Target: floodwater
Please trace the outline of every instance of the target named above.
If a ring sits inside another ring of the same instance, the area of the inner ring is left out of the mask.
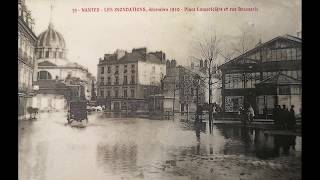
[[[115,180],[138,179],[157,180],[168,179],[172,180],[187,179],[204,180],[215,179],[219,180],[246,179],[301,179],[301,136],[274,135],[261,130],[247,129],[230,125],[214,125],[211,135],[206,125],[200,128],[194,127],[193,123],[181,122],[177,119],[175,121],[169,120],[152,120],[137,118],[108,118],[101,113],[94,113],[89,116],[89,125],[83,129],[73,128],[66,125],[66,118],[64,113],[42,113],[36,121],[19,121],[19,180]]]

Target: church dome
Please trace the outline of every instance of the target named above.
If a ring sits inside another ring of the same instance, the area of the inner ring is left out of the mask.
[[[66,53],[67,53],[65,40],[64,39],[61,33],[57,32],[54,28],[52,23],[50,21],[50,23],[47,30],[41,33],[38,37],[37,45],[36,50],[36,55],[37,59],[54,59],[54,64],[62,64],[65,62],[57,62],[55,61],[66,60]]]
[[[66,48],[66,44],[64,39],[62,35],[62,34],[55,30],[52,23],[50,23],[47,30],[41,33],[38,37],[37,47],[40,48],[51,48],[55,49],[56,48],[61,49],[65,49]]]

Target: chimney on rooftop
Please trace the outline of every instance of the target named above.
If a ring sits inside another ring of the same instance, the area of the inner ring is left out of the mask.
[[[117,60],[118,60],[124,56],[125,56],[125,52],[126,54],[125,50],[123,50],[117,49],[115,53],[117,58]]]
[[[144,61],[148,60],[147,59],[147,48],[145,47],[141,48],[136,48],[132,49],[132,53],[136,53],[142,55]]]
[[[166,58],[165,53],[164,53],[161,51],[157,51],[153,53],[151,54],[153,54],[158,58],[162,61],[160,62],[165,62]]]

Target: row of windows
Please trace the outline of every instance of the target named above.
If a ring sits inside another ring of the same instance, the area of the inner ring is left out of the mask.
[[[33,75],[33,71],[29,70],[30,69],[25,68],[22,66],[19,67],[18,75],[18,79],[19,89],[31,89],[32,87]]]
[[[250,59],[260,60],[262,60],[262,62],[276,61],[293,60],[301,60],[301,48],[289,48],[275,49],[264,48],[261,52],[262,53],[258,52],[247,57]]]
[[[293,87],[285,86],[282,86],[278,87],[278,94],[283,95],[299,95],[303,92],[301,92],[301,87],[297,86],[291,86]]]
[[[114,81],[114,85],[119,85],[119,77],[117,76],[115,76]],[[123,81],[124,86],[126,84],[128,84],[128,77],[126,76],[124,76]],[[107,81],[106,83],[107,85],[111,85],[112,84],[111,77],[107,77]],[[135,76],[133,75],[132,74],[130,84],[135,84]],[[105,84],[105,80],[104,77],[101,77],[100,80],[100,85],[104,85]]]
[[[21,35],[20,34],[19,32],[18,39],[18,49],[20,49],[23,55],[25,53],[27,57],[30,57],[33,61],[34,53],[34,47],[30,41],[29,42],[28,38],[25,37]]]
[[[40,58],[63,58],[63,52],[55,51],[51,52],[53,51],[49,50],[47,52],[46,50],[44,54],[43,55],[42,51],[37,52],[37,56],[38,60]]]
[[[255,72],[253,73],[238,73],[226,74],[224,84],[225,82],[225,89],[233,89],[250,88],[254,88],[256,83],[258,83],[261,81],[260,72]],[[296,79],[302,80],[301,79],[301,70],[298,70],[294,71],[282,71],[280,72]],[[278,72],[279,71],[274,71],[272,72],[263,72],[262,75],[262,80],[263,80],[272,76],[276,75]]]
[[[268,50],[262,51],[261,57],[262,61],[262,62],[273,61],[291,60],[301,60],[301,48],[282,48],[284,49],[280,49]]]
[[[225,79],[225,89],[232,89],[249,88],[254,88],[255,86],[255,84],[260,82],[260,74],[259,72],[255,72],[253,73],[240,73],[226,74]]]
[[[103,90],[101,90],[100,93],[100,97],[112,97],[111,94],[111,90],[107,90],[105,95],[105,91]],[[126,98],[130,96],[128,96],[128,90],[126,89],[122,91],[123,95],[122,93],[122,97]],[[113,97],[117,97],[116,98],[120,97],[119,94],[119,90],[114,90],[113,93],[114,91]],[[135,97],[135,91],[134,89],[130,89],[130,94],[131,96],[129,97],[133,98]]]
[[[115,74],[119,74],[119,65],[116,65],[115,68]],[[135,73],[135,65],[133,64],[131,64],[131,72],[134,73]],[[107,66],[107,73],[111,73],[112,71],[112,70],[111,66]],[[129,65],[124,64],[126,65],[122,65],[124,66],[124,73],[127,73],[128,72],[127,67]],[[105,67],[101,67],[100,69],[100,73],[103,74],[105,73]]]

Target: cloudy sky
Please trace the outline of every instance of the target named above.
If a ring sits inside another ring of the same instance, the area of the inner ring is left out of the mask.
[[[238,36],[241,32],[242,27],[250,26],[256,34],[264,42],[276,36],[287,34],[296,35],[297,31],[301,31],[301,0],[199,0],[98,0],[25,0],[28,7],[35,21],[35,32],[37,36],[48,27],[50,16],[50,4],[54,5],[52,13],[52,21],[56,30],[63,34],[67,44],[68,52],[68,59],[88,67],[90,72],[96,75],[98,61],[99,57],[103,57],[104,53],[112,53],[117,49],[124,49],[129,51],[133,48],[142,47],[147,47],[149,51],[161,50],[165,52],[168,59],[176,59],[179,64],[186,65],[190,64],[190,57],[194,49],[194,42],[198,39],[208,34],[210,29],[214,29],[219,37],[224,41],[224,37],[231,37]],[[107,13],[73,13],[71,9],[78,8],[106,8],[109,7],[113,8],[122,7],[143,7],[164,8],[177,7],[181,8],[188,7],[258,7],[258,12],[195,12],[191,13],[183,12],[179,13],[167,12],[158,12],[135,13],[129,12]]]

